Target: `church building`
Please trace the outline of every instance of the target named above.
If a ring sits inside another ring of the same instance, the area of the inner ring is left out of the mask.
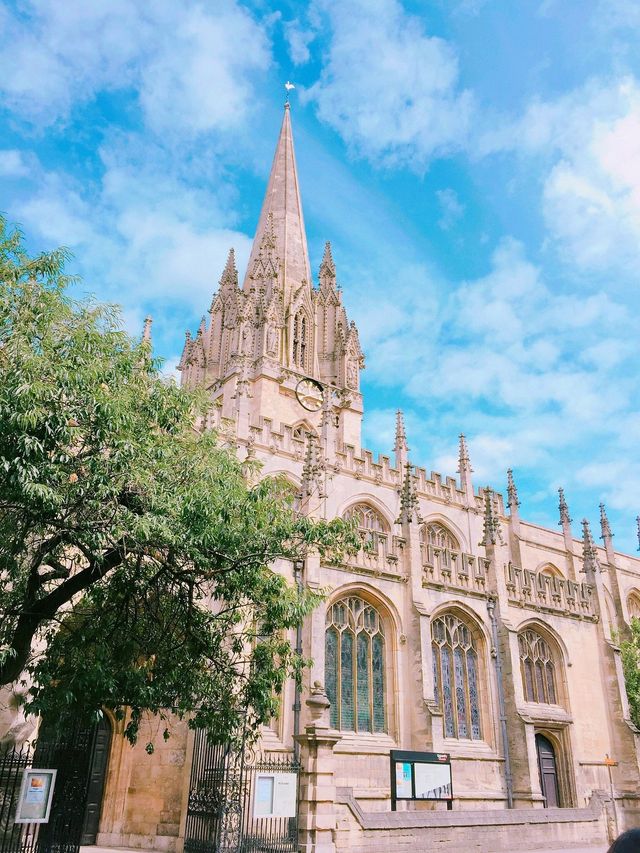
[[[300,850],[429,850],[431,841],[451,850],[495,850],[599,842],[640,821],[638,732],[630,720],[618,643],[640,610],[640,559],[616,552],[604,505],[600,530],[592,532],[587,521],[573,522],[561,489],[558,528],[545,529],[521,517],[516,481],[505,460],[506,494],[474,484],[470,449],[460,435],[458,472],[431,473],[411,457],[402,415],[398,411],[394,447],[377,458],[360,443],[364,405],[359,383],[365,362],[355,321],[348,316],[329,242],[315,280],[310,267],[289,108],[287,104],[248,266],[240,278],[232,249],[207,314],[194,336],[188,333],[179,366],[183,386],[207,388],[212,403],[206,424],[244,458],[259,460],[262,475],[282,475],[290,481],[300,511],[316,518],[355,518],[363,544],[358,554],[339,564],[326,564],[312,555],[300,566],[282,569],[328,595],[302,626],[302,653],[312,661],[300,693],[289,683],[277,719],[261,733],[261,752],[277,760],[301,754]],[[140,749],[112,743],[97,841],[101,844],[169,850],[196,849],[185,832],[196,778],[193,733],[179,732],[148,761]],[[390,754],[396,750],[450,757],[453,810],[436,800],[391,801]]]

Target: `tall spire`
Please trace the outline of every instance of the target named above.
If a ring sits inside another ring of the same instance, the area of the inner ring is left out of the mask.
[[[145,317],[142,338],[142,342],[149,344],[151,344],[151,333],[152,319],[149,315]]]
[[[409,448],[407,443],[406,434],[404,423],[403,414],[401,410],[397,410],[396,415],[395,443],[393,449],[395,453],[396,461],[396,467],[399,471],[402,470],[408,461],[408,454]]]
[[[404,477],[400,493],[400,514],[398,519],[398,523],[410,523],[414,520],[419,523],[422,521],[419,511],[419,502],[415,487],[415,482],[412,464],[407,462],[404,467]]]
[[[488,485],[484,490],[484,507],[483,530],[483,538],[480,544],[486,547],[491,545],[500,544],[504,544],[501,531],[499,518],[497,511],[495,494]]]
[[[460,475],[461,488],[464,493],[468,503],[473,504],[474,499],[472,479],[471,478],[472,469],[466,440],[464,434],[460,434],[459,439],[459,463],[457,471]]]
[[[507,504],[512,514],[518,512],[518,507],[521,505],[518,497],[517,488],[513,476],[513,471],[511,468],[507,470],[507,493],[508,499]]]
[[[236,289],[238,282],[238,275],[235,262],[235,253],[232,247],[229,252],[225,267],[220,280],[220,285],[221,289]]]
[[[637,531],[637,535],[639,546],[637,550],[640,551],[640,515],[636,517]]]
[[[596,546],[592,536],[588,520],[585,517],[582,521],[583,535],[583,567],[582,571],[589,577],[594,575],[598,571],[602,570],[598,555]]]
[[[325,244],[324,252],[319,271],[319,277],[321,285],[328,286],[335,285],[336,271],[335,263],[332,256],[331,245],[328,240]]]
[[[609,521],[606,513],[606,509],[604,503],[600,503],[599,507],[600,509],[601,537],[604,541],[608,538],[612,538],[613,534],[612,534]]]
[[[259,256],[264,234],[268,227],[270,214],[283,278],[285,302],[289,301],[290,296],[305,280],[311,288],[311,278],[305,229],[294,150],[289,104],[287,102],[268,183],[245,277],[243,288],[248,290],[255,263]]]
[[[567,526],[571,524],[571,519],[569,513],[568,505],[565,497],[563,488],[561,486],[558,490],[559,498],[559,509],[560,517],[559,526]]]

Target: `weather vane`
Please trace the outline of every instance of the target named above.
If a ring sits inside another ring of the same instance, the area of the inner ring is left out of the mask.
[[[291,82],[290,81],[286,81],[284,85],[286,92],[285,105],[289,105],[289,94],[290,90],[295,89],[295,85]]]

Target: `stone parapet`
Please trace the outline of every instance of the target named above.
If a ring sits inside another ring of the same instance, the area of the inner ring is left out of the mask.
[[[353,853],[394,853],[398,850],[415,850],[446,849],[448,853],[499,853],[503,851],[546,849],[555,845],[564,849],[607,843],[607,823],[604,803],[598,795],[593,796],[588,808],[573,808],[430,811],[364,812],[353,796],[351,788],[336,788],[336,801],[341,807],[337,825],[335,850]]]

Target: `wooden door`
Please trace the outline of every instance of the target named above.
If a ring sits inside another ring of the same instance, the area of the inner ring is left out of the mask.
[[[81,841],[82,845],[95,845],[98,831],[111,741],[111,727],[108,720],[104,716],[98,725],[95,734],[88,783],[83,832]]]
[[[560,807],[560,802],[556,758],[554,749],[552,743],[544,736],[540,734],[535,735],[541,787],[543,795],[545,798],[545,807]]]

